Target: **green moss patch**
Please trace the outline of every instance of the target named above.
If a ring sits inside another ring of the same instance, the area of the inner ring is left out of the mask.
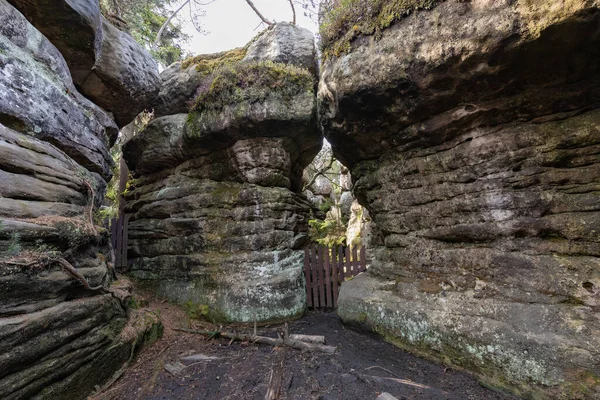
[[[314,90],[314,79],[308,70],[290,65],[268,61],[259,61],[228,66],[224,65],[216,71],[213,81],[208,89],[199,93],[192,111],[220,110],[226,105],[239,103],[245,101],[252,103],[266,100],[270,96],[277,96],[283,99],[290,98],[300,93]]]
[[[181,63],[181,68],[184,69],[194,66],[199,73],[204,76],[207,76],[213,72],[218,68],[222,66],[231,66],[240,62],[246,56],[247,47],[237,48],[228,51],[217,53],[200,55],[188,58]]]
[[[321,45],[324,58],[337,57],[351,51],[351,41],[361,35],[373,35],[377,38],[381,36],[382,31],[389,27],[392,23],[418,10],[426,10],[445,0],[341,0],[334,8],[326,12],[320,25]]]

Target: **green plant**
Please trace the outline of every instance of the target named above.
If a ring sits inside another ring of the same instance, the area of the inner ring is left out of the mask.
[[[327,199],[321,204],[319,206],[320,211],[326,213],[330,210],[333,205],[333,201],[332,203],[331,199]]]
[[[6,253],[9,256],[13,256],[18,254],[22,251],[21,238],[19,233],[15,232],[11,234]]]
[[[333,219],[327,219],[323,220],[315,219],[311,219],[308,221],[309,227],[309,237],[312,241],[329,246],[345,244],[346,236],[345,234],[346,230],[346,226],[340,221]]]
[[[201,76],[206,76],[213,72],[218,68],[222,66],[230,66],[236,64],[246,56],[247,47],[242,48],[236,48],[231,50],[213,54],[206,54],[190,57],[181,62],[181,68],[185,69],[195,65],[196,71],[201,72]]]
[[[361,35],[375,35],[376,39],[380,38],[383,30],[387,28],[394,22],[418,10],[430,9],[443,0],[340,0],[325,13],[320,26],[321,46],[324,58],[338,57],[350,51],[352,40]]]

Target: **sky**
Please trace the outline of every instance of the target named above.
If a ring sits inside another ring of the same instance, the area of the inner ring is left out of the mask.
[[[251,40],[255,35],[266,27],[259,18],[248,5],[245,0],[216,0],[212,3],[203,7],[206,12],[205,16],[200,18],[203,29],[207,31],[207,35],[198,34],[189,18],[189,8],[185,8],[180,19],[184,32],[192,38],[183,46],[185,50],[194,55],[212,53],[228,50],[237,47],[241,47]],[[292,13],[288,0],[253,0],[254,5],[267,19],[279,21],[292,21]],[[303,10],[296,4],[297,24],[314,32],[317,30],[317,25],[310,18],[303,16]],[[202,2],[209,2],[206,0],[198,0]]]

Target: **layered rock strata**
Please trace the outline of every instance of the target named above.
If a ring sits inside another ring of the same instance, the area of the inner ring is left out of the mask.
[[[124,156],[135,177],[127,196],[127,212],[132,214],[129,227],[131,275],[155,288],[161,295],[184,304],[196,313],[217,321],[263,322],[290,318],[301,313],[305,306],[302,263],[309,204],[300,194],[302,171],[320,149],[322,141],[316,122],[315,76],[303,66],[256,60],[243,62],[245,48],[212,56],[202,56],[171,67],[163,73],[163,84],[155,111],[160,117],[153,120],[148,127],[125,146]],[[312,36],[304,42],[288,43],[287,52],[310,47],[310,54],[315,54]],[[287,24],[286,29],[295,31],[301,29]],[[173,91],[173,83],[182,91]]]
[[[96,207],[102,200],[107,181],[111,178],[113,162],[108,149],[117,136],[118,129],[110,114],[80,94],[73,83],[67,64],[61,53],[18,11],[4,0],[0,0],[0,399],[33,399],[42,398],[75,399],[84,398],[121,368],[146,335],[156,335],[159,326],[157,317],[128,309],[131,285],[111,283],[113,276],[108,265],[109,253],[107,232],[92,224]]]
[[[351,168],[355,194],[382,232],[385,244],[375,252],[370,272],[343,285],[338,310],[344,321],[367,324],[402,347],[476,372],[489,384],[509,389],[527,398],[590,399],[600,398],[600,236],[600,191],[600,3],[596,1],[497,1],[475,0],[468,2],[430,2],[434,8],[410,13],[373,37],[361,36],[343,47],[330,38],[330,46],[347,51],[331,52],[323,67],[319,93],[325,133],[337,157]],[[377,21],[385,20],[384,10]]]

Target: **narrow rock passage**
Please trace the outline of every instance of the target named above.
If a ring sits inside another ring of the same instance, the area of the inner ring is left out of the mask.
[[[517,399],[512,396],[483,388],[472,376],[414,356],[395,347],[375,335],[357,331],[342,325],[335,313],[310,312],[305,317],[290,324],[290,332],[306,334],[324,334],[328,344],[337,346],[338,350],[334,356],[318,353],[304,353],[299,351],[268,346],[234,342],[223,339],[208,340],[200,336],[171,330],[185,323],[186,317],[182,310],[170,304],[157,302],[151,305],[159,307],[165,326],[165,336],[140,354],[134,364],[116,384],[94,400],[125,399],[264,399],[273,366],[278,366],[284,357],[280,399],[304,399],[351,400],[374,399],[382,392],[388,392],[399,399],[424,400],[446,399],[465,400],[486,400]],[[187,366],[179,376],[165,371],[165,366],[180,361]],[[219,358],[206,361],[184,361],[181,357],[198,354]],[[265,327],[258,330],[259,334],[275,336],[278,327]]]

